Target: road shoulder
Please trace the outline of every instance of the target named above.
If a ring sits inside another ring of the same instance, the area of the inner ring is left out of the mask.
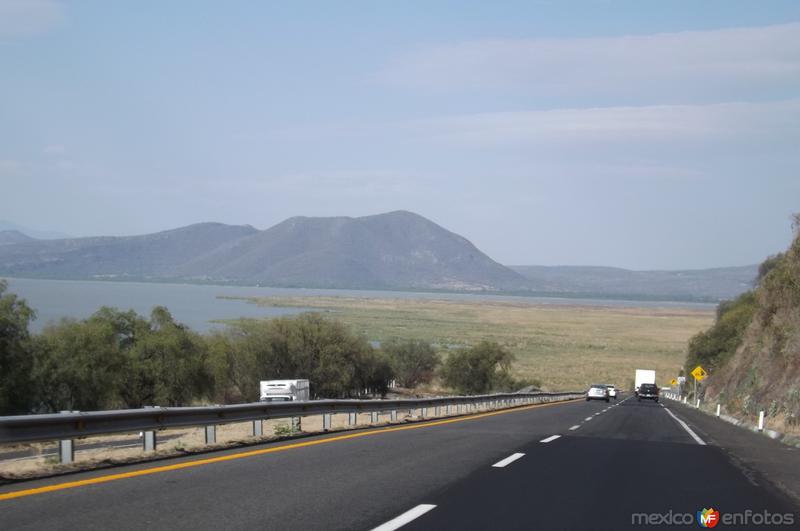
[[[668,402],[663,405],[671,410],[680,418],[687,422],[707,443],[721,448],[738,468],[755,484],[774,488],[790,498],[800,508],[800,448],[789,446],[758,433],[725,422],[713,416],[677,402]]]

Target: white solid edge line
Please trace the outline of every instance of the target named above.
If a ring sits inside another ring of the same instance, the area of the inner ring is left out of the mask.
[[[539,441],[542,443],[548,443],[557,439],[561,437],[560,435],[554,435],[541,440]]]
[[[570,426],[569,430],[575,430],[579,429],[580,425],[575,425],[571,427]]]
[[[515,453],[492,465],[492,467],[502,468],[522,457],[526,454],[523,453]]]
[[[687,424],[676,416],[667,408],[662,405],[667,413],[682,426],[685,430],[698,444],[703,445],[707,445]]]
[[[407,524],[423,515],[436,507],[436,505],[426,504],[421,504],[417,506],[373,529],[372,531],[393,531]]]

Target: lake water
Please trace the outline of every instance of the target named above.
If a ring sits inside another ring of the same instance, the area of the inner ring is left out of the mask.
[[[110,306],[125,310],[131,309],[147,317],[153,307],[160,305],[168,308],[177,321],[181,322],[200,332],[223,327],[210,321],[222,319],[271,317],[301,313],[304,308],[284,308],[262,307],[243,301],[217,298],[221,296],[241,297],[290,296],[336,296],[370,298],[438,299],[475,301],[486,300],[538,304],[573,305],[607,307],[663,307],[705,309],[714,309],[713,304],[543,297],[533,297],[475,294],[352,290],[280,288],[130,282],[56,280],[7,278],[10,291],[27,300],[30,306],[36,310],[38,317],[31,325],[32,331],[39,331],[48,323],[64,317],[86,318],[103,306]]]

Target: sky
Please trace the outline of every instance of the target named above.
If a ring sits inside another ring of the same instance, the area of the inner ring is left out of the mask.
[[[800,1],[470,1],[224,2],[208,1],[0,0],[0,219],[24,226],[78,236],[143,234],[209,220],[267,228],[291,216],[361,216],[402,209],[416,212],[463,236],[503,264],[602,265],[639,269],[685,269],[752,264],[786,248],[791,238],[791,214],[800,211]]]

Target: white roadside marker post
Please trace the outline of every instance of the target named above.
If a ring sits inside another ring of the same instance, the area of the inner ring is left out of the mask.
[[[719,404],[717,404],[716,412],[716,416],[719,417],[720,417],[721,409],[721,405]]]
[[[758,431],[763,431],[764,425],[764,412],[763,410],[759,412],[758,429]]]
[[[205,427],[205,444],[207,445],[216,443],[216,425],[209,425]]]

